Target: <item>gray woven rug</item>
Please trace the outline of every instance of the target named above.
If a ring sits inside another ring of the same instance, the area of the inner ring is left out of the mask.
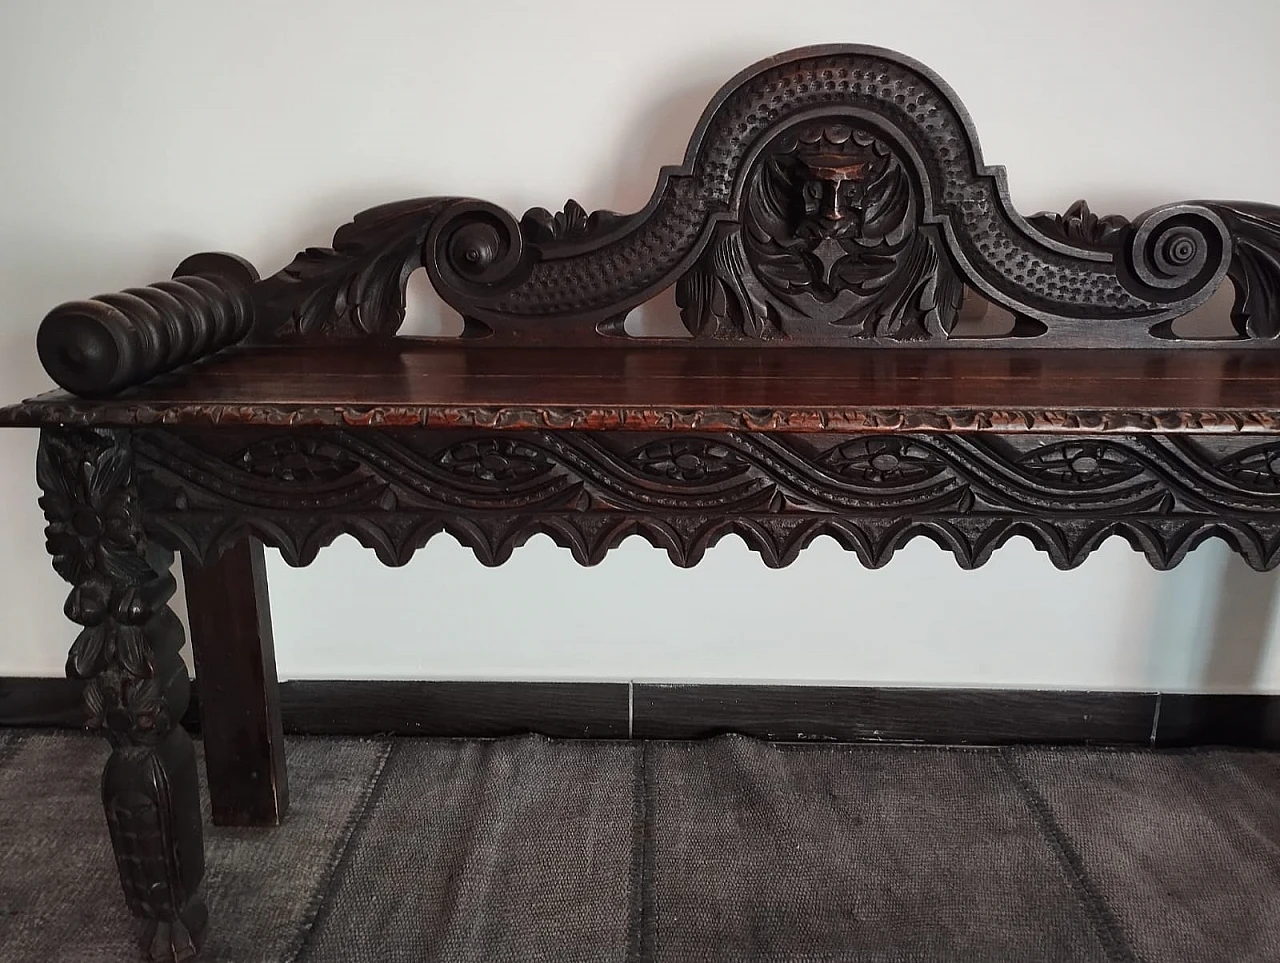
[[[901,747],[775,746],[737,737],[686,743],[570,742],[530,737],[502,741],[295,739],[288,744],[293,803],[286,825],[273,831],[207,827],[206,894],[213,920],[204,959],[212,961],[527,963],[905,961],[1128,961],[1222,963],[1280,960],[1280,755],[1242,751],[1150,752],[1050,749],[977,750]],[[86,735],[0,731],[0,960],[130,962],[138,959],[114,873],[97,794],[105,746]]]

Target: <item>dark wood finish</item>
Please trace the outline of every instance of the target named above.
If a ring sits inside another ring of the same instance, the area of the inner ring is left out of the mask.
[[[308,248],[276,275],[252,284],[238,267],[230,284],[185,279],[162,290],[140,289],[56,308],[42,335],[42,356],[54,379],[81,393],[111,391],[237,340],[251,322],[258,342],[310,338],[391,338],[404,320],[406,279],[424,267],[439,295],[462,315],[468,344],[568,344],[629,341],[624,322],[629,311],[674,283],[686,328],[698,343],[873,345],[884,347],[931,343],[1056,347],[1149,346],[1180,339],[1171,322],[1206,302],[1228,277],[1238,294],[1224,342],[1274,341],[1280,331],[1280,208],[1256,203],[1197,201],[1164,205],[1135,219],[1095,216],[1082,201],[1064,213],[1022,217],[1011,205],[1003,168],[985,166],[969,114],[949,87],[925,66],[891,51],[856,45],[827,45],[783,53],[737,75],[715,96],[694,131],[681,166],[664,168],[649,204],[636,214],[588,213],[571,200],[558,215],[536,207],[519,218],[491,203],[470,198],[428,197],[390,203],[362,212],[336,232],[331,248]],[[963,335],[956,323],[967,286],[1014,315],[1008,332]]]
[[[73,586],[65,607],[68,618],[84,627],[69,652],[67,675],[85,681],[84,700],[89,727],[103,732],[113,747],[103,775],[103,801],[126,903],[133,914],[145,921],[143,944],[153,960],[193,959],[207,916],[198,888],[205,868],[196,760],[191,740],[178,721],[188,706],[189,680],[180,652],[185,640],[181,622],[167,605],[177,586],[169,570],[173,556],[148,541],[143,531],[130,433],[101,429],[47,429],[42,432],[37,467],[48,547],[56,572]]]
[[[0,727],[80,728],[84,727],[84,684],[77,679],[30,677],[0,677]]]
[[[353,681],[293,680],[278,684],[280,715],[285,733],[303,735],[396,735],[455,738],[493,738],[536,732],[554,738],[625,738],[629,735],[630,687],[626,682],[427,681]],[[0,727],[78,728],[83,726],[83,685],[72,679],[0,677]],[[191,703],[181,722],[185,729],[197,734],[201,732],[200,679],[192,681]],[[222,779],[227,786],[242,779],[242,773],[226,766],[210,770],[211,793],[217,795],[216,781]]]
[[[75,586],[67,613],[84,626],[68,668],[86,680],[92,724],[107,727],[116,745],[103,785],[129,906],[150,920],[153,958],[187,958],[199,923],[200,843],[192,746],[177,722],[187,702],[165,549],[179,549],[199,565],[194,614],[202,663],[217,653],[205,705],[216,783],[225,791],[226,744],[247,735],[246,756],[280,778],[264,600],[244,539],[256,536],[303,565],[340,532],[351,532],[389,564],[401,564],[435,532],[450,531],[495,565],[532,534],[544,531],[590,565],[628,534],[640,534],[688,566],[724,533],[737,532],[772,565],[786,565],[818,534],[831,534],[870,566],[884,564],[908,537],[927,535],[972,568],[1012,535],[1025,534],[1063,568],[1079,564],[1103,538],[1118,533],[1162,568],[1216,534],[1257,569],[1280,563],[1280,283],[1280,206],[1202,200],[1162,206],[1134,219],[1095,216],[1085,204],[1025,219],[1010,205],[1003,169],[985,166],[966,110],[942,80],[913,60],[875,47],[833,45],[792,51],[748,68],[715,96],[694,131],[682,164],[662,170],[650,204],[636,214],[534,208],[519,218],[480,199],[432,196],[372,208],[265,280],[232,255],[198,255],[179,266],[175,280],[54,308],[41,327],[37,347],[48,372],[67,389],[0,410],[0,425],[43,427],[40,472],[56,567]],[[465,320],[461,341],[400,342],[407,278],[418,267]],[[643,340],[625,331],[628,311],[673,286],[689,338]],[[1192,341],[1173,325],[1230,281],[1237,298],[1216,339]],[[852,729],[899,712],[889,696],[844,716]],[[1066,699],[1057,732],[1078,728],[1093,710]],[[819,717],[791,726],[780,703],[778,731],[836,732]],[[256,814],[261,791],[219,809]],[[1008,325],[977,323],[991,303],[1006,311]],[[222,652],[221,636],[258,640]]]
[[[282,702],[286,729],[291,733],[361,735],[384,733],[435,737],[496,738],[534,732],[554,738],[627,738],[629,734],[629,687],[627,683],[539,682],[295,681],[282,684]]]
[[[178,266],[171,281],[61,305],[49,313],[40,325],[36,345],[42,364],[55,382],[81,396],[107,395],[202,358],[246,338],[254,323],[253,305],[247,289],[259,278],[251,264],[233,255],[209,253],[191,256]]]
[[[628,535],[640,534],[682,566],[694,565],[721,536],[735,532],[772,567],[789,565],[817,535],[831,535],[870,567],[883,565],[912,537],[925,536],[951,551],[964,569],[979,566],[1010,537],[1023,534],[1062,568],[1076,567],[1108,536],[1119,534],[1159,568],[1171,567],[1208,536],[1223,537],[1253,568],[1268,569],[1280,564],[1280,441],[1239,436],[1115,435],[1084,438],[1056,435],[684,433],[380,431],[219,428],[193,432],[141,428],[133,433],[144,473],[148,531],[158,542],[198,560],[251,533],[281,550],[286,562],[303,566],[340,533],[350,533],[390,565],[403,564],[434,535],[447,530],[488,565],[499,564],[534,533],[546,533],[583,564],[596,564]]]
[[[1151,741],[1157,696],[1153,693],[912,688],[890,688],[729,684],[636,684],[633,692],[634,738],[691,739],[735,732],[781,742],[925,742],[950,744],[1089,743],[1148,745]]]
[[[689,684],[495,681],[489,682],[331,681],[298,680],[280,684],[283,726],[289,734],[367,736],[386,734],[433,737],[494,738],[533,732],[556,738],[627,738],[630,714],[635,738],[699,738],[724,732],[745,732],[777,741],[918,742],[933,744],[1033,744],[1037,743],[1190,746],[1210,744],[1280,748],[1280,696],[1256,693],[1233,695],[1107,691],[693,683]],[[66,679],[0,678],[0,726],[77,727],[79,685]],[[189,711],[185,725],[198,732],[198,714]],[[194,681],[193,703],[199,700],[199,680]]]
[[[404,319],[404,285],[411,271],[424,266],[439,295],[465,318],[464,337],[475,343],[581,343],[606,337],[625,341],[624,319],[631,309],[675,282],[685,325],[696,338],[712,341],[897,345],[955,339],[955,324],[965,284],[1015,314],[1011,333],[982,339],[983,343],[1091,346],[1138,345],[1176,337],[1170,322],[1205,302],[1227,275],[1238,289],[1231,334],[1236,340],[1273,339],[1280,328],[1280,208],[1259,204],[1202,201],[1165,205],[1134,220],[1095,217],[1082,202],[1063,215],[1019,216],[1010,203],[1004,169],[985,166],[969,116],[947,84],[921,64],[888,50],[856,45],[829,45],[787,52],[742,71],[714,97],[694,131],[681,166],[664,168],[649,204],[637,214],[587,213],[571,200],[558,215],[536,207],[519,219],[493,204],[469,198],[427,197],[373,207],[337,231],[331,248],[309,249],[255,289],[259,339],[392,337]]]
[[[288,784],[264,554],[260,540],[243,537],[203,564],[183,556],[183,570],[193,654],[206,714],[202,728],[214,824],[244,827],[278,825],[288,808]]]
[[[348,426],[531,429],[754,431],[1022,431],[1087,433],[1161,431],[1280,432],[1280,351],[1073,351],[897,352],[803,349],[759,351],[676,348],[620,351],[511,349],[483,351],[406,339],[381,347],[304,346],[236,350],[113,399],[87,402],[59,392],[0,409],[0,425],[35,426],[51,424]]]
[[[1205,745],[1226,745],[1273,749],[1280,748],[1280,696],[1245,694],[1167,693],[1161,695],[1158,722],[1155,734],[1155,745],[1159,747],[1183,747]]]

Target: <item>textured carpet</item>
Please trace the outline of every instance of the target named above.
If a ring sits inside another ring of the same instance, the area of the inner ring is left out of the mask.
[[[204,960],[304,963],[415,963],[777,961],[921,961],[1128,961],[1216,963],[1280,960],[1280,755],[1226,749],[1185,752],[770,745],[734,736],[702,742],[577,742],[530,737],[500,741],[295,739],[288,744],[293,804],[286,825],[276,830],[222,829],[206,825],[208,864],[205,889],[212,919]],[[114,873],[97,794],[106,746],[80,734],[0,731],[0,960],[130,962],[138,959]]]

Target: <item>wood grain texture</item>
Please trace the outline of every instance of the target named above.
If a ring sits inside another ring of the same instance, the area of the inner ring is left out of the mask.
[[[634,738],[695,738],[730,731],[750,732],[780,741],[922,741],[929,744],[1080,743],[1141,745],[1145,741],[1162,748],[1220,745],[1280,749],[1280,696],[1262,693],[1233,694],[1114,691],[688,683],[678,684],[637,683],[633,689]],[[364,736],[386,734],[468,738],[493,738],[530,732],[561,738],[626,738],[628,731],[628,683],[600,682],[300,680],[280,684],[283,725],[290,734]],[[0,727],[78,728],[83,725],[80,684],[69,679],[0,677]],[[199,733],[198,679],[184,727]]]
[[[711,684],[638,684],[634,687],[634,737],[639,738],[702,738],[732,732],[783,742],[842,741],[940,742],[949,744],[1078,743],[1149,744],[1156,701],[1154,693],[1002,690]]]
[[[202,727],[214,825],[241,826],[279,825],[287,812],[289,796],[263,544],[254,538],[243,538],[205,565],[184,556],[183,573],[196,674],[204,694]]]
[[[37,349],[44,368],[57,383],[77,394],[89,396],[109,395],[162,373],[204,358],[247,337],[254,323],[253,306],[248,289],[259,277],[250,263],[232,255],[209,253],[190,256],[175,270],[173,280],[57,306],[44,318],[37,333]]]
[[[782,741],[921,741],[934,744],[1075,743],[1146,744],[1154,725],[1155,694],[1146,692],[741,684],[694,683],[674,685],[635,683],[633,693],[634,738],[696,738],[726,732],[742,732]],[[282,714],[286,732],[313,735],[411,735],[435,737],[488,738],[531,732],[562,738],[626,738],[628,733],[628,683],[622,682],[299,680],[280,683]],[[1223,723],[1178,729],[1179,744],[1257,742],[1249,727],[1234,725],[1233,717],[1251,719],[1276,712],[1280,697],[1263,695],[1231,696],[1169,695],[1203,720]],[[77,697],[71,682],[58,679],[0,679],[0,725],[76,726],[65,707]]]
[[[473,353],[506,345],[625,347],[638,339],[625,327],[629,312],[673,286],[690,349],[706,345],[913,348],[935,346],[1011,350],[1119,347],[1165,349],[1190,340],[1173,322],[1207,303],[1223,283],[1234,285],[1236,302],[1215,336],[1194,341],[1206,351],[1275,346],[1280,335],[1280,206],[1240,201],[1183,201],[1155,207],[1134,219],[1096,215],[1081,201],[1062,214],[1021,215],[1011,203],[1004,169],[985,164],[972,122],[955,93],[926,66],[895,52],[865,45],[829,44],[788,51],[746,68],[716,93],[694,129],[681,163],[661,169],[650,201],[636,213],[588,212],[571,199],[556,213],[538,206],[519,216],[482,199],[449,195],[393,201],[360,212],[335,231],[330,247],[308,247],[266,280],[230,255],[198,255],[178,268],[179,279],[55,307],[41,327],[40,356],[54,380],[80,395],[113,393],[246,337],[261,344],[306,340],[389,343],[405,321],[407,279],[419,268],[463,321],[463,340]],[[969,299],[981,314],[995,304],[1010,323],[961,327],[961,309]]]
[[[629,730],[629,684],[622,682],[334,680],[289,680],[278,684],[281,719],[285,733],[301,735],[396,735],[451,738],[494,738],[533,732],[555,738],[627,738]],[[0,727],[83,728],[82,684],[65,678],[0,677]],[[202,727],[201,680],[193,679],[191,704],[182,721],[186,730],[199,735]],[[220,777],[234,787],[238,772],[226,767],[210,772],[210,781]]]
[[[494,349],[482,351],[406,339],[380,347],[291,346],[266,349],[235,349],[177,375],[160,378],[119,398],[89,402],[58,391],[0,410],[0,425],[93,424],[116,425],[241,425],[543,429],[718,431],[1032,431],[1082,433],[1156,431],[1280,432],[1280,351],[1047,351],[925,352],[833,351],[801,348],[762,352],[733,349]]]
[[[1280,207],[1248,202],[1192,201],[1163,205],[1131,221],[1076,205],[1063,214],[1022,217],[1011,205],[1003,169],[985,165],[969,115],[944,81],[909,57],[869,46],[836,44],[785,52],[740,72],[708,104],[681,163],[661,171],[650,204],[634,214],[534,208],[520,217],[473,197],[426,197],[370,208],[266,280],[234,256],[201,254],[179,266],[178,279],[56,307],[40,328],[39,356],[63,390],[0,409],[0,425],[42,428],[38,474],[55,568],[73,587],[66,612],[85,628],[70,650],[69,674],[84,679],[91,719],[114,743],[103,792],[124,890],[154,961],[189,960],[204,923],[198,789],[192,747],[179,723],[189,695],[166,547],[187,555],[215,803],[222,820],[273,821],[284,811],[284,777],[260,539],[302,565],[341,533],[352,533],[388,564],[403,564],[432,536],[448,530],[487,564],[500,564],[533,534],[546,533],[588,565],[636,533],[688,566],[726,534],[739,534],[771,567],[789,564],[818,536],[829,535],[871,567],[885,564],[910,537],[931,537],[971,569],[1014,535],[1025,535],[1062,569],[1080,564],[1104,539],[1118,534],[1163,569],[1216,535],[1258,570],[1280,563]],[[949,726],[950,741],[1149,739],[1154,697],[928,695],[884,691],[642,687],[636,707],[642,733],[694,735],[733,729],[782,738],[920,738]],[[539,720],[579,735],[584,711],[618,734],[617,687],[576,689],[595,709],[551,685],[520,690],[404,684],[384,693],[397,732],[467,711],[487,735]],[[463,319],[463,338],[435,343],[398,340],[408,278],[418,267]],[[689,339],[643,340],[626,331],[627,312],[673,285]],[[1172,322],[1204,304],[1226,282],[1237,296],[1219,338],[1189,343]],[[310,726],[342,727],[352,704],[375,690],[319,687],[302,716]],[[958,313],[968,299],[1004,308],[1012,322],[962,334]],[[1169,737],[1196,730],[1195,718],[1174,711]]]
[[[298,680],[281,684],[281,697],[286,729],[291,733],[367,735],[378,733],[437,737],[496,738],[532,732],[556,738],[626,738],[628,734],[628,683],[601,682],[331,681]]]

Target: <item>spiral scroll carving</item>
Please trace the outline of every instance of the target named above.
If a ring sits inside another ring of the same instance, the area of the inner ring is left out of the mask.
[[[480,296],[514,283],[516,273],[525,267],[524,254],[525,247],[521,227],[506,210],[487,202],[464,200],[446,207],[438,216],[428,233],[422,254],[424,264],[438,291],[448,300]]]
[[[958,345],[1055,346],[1153,345],[1151,337],[1172,338],[1172,321],[1205,303],[1229,274],[1239,296],[1233,322],[1238,341],[1280,334],[1280,207],[1210,201],[1167,205],[1135,219],[1095,216],[1081,203],[1065,215],[1021,217],[1010,203],[1004,169],[985,165],[971,122],[956,95],[926,67],[891,51],[856,45],[829,45],[783,53],[741,73],[713,98],[693,134],[681,166],[664,168],[649,204],[636,214],[591,213],[571,200],[558,215],[536,207],[519,219],[484,200],[432,196],[370,209],[336,232],[333,248],[308,250],[261,287],[259,336],[267,340],[319,334],[343,337],[392,336],[404,318],[406,278],[424,266],[443,299],[464,316],[467,334],[496,342],[589,343],[599,334],[624,335],[623,320],[632,308],[673,284],[689,333],[704,340],[907,345],[949,340]],[[968,335],[954,330],[966,288],[1013,313],[1017,323],[1008,335]]]
[[[1153,300],[1162,297],[1172,301],[1218,283],[1226,273],[1227,261],[1223,254],[1230,248],[1230,238],[1224,223],[1212,210],[1194,205],[1176,205],[1156,210],[1135,224],[1128,242],[1126,265],[1130,272],[1127,278],[1131,284],[1144,286]]]
[[[207,356],[244,339],[252,330],[255,314],[250,288],[258,274],[248,262],[227,254],[200,254],[187,259],[176,269],[172,280],[60,305],[44,317],[37,334],[37,352],[46,371],[62,387],[75,394],[85,396],[110,395],[152,377]]]

